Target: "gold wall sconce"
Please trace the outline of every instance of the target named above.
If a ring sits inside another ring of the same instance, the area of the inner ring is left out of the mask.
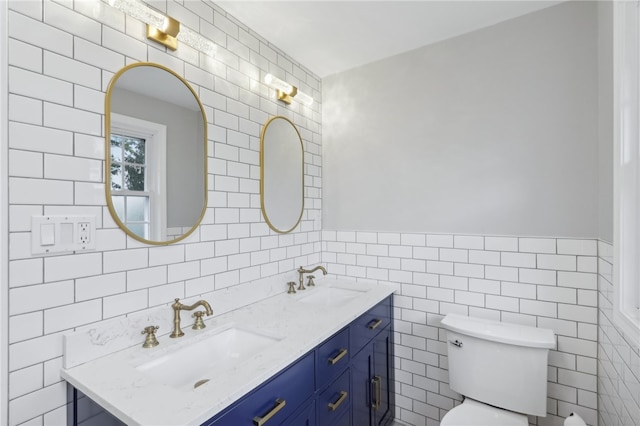
[[[271,74],[267,74],[264,79],[264,82],[270,87],[276,90],[276,95],[277,99],[289,105],[291,104],[294,97],[299,101],[308,106],[312,105],[314,101],[312,97],[302,92],[296,87],[284,81],[277,78]]]
[[[166,46],[167,47],[172,50],[177,50],[177,37],[180,31],[180,22],[170,17],[166,17],[162,28],[158,28],[148,23],[146,24],[147,34],[147,38],[155,41]]]
[[[212,56],[215,54],[216,46],[212,41],[183,25],[177,20],[152,9],[142,2],[138,0],[102,0],[111,6],[121,11],[130,16],[143,22],[147,25],[147,38],[152,40],[165,46],[172,50],[177,50],[179,41],[188,45],[208,55]]]

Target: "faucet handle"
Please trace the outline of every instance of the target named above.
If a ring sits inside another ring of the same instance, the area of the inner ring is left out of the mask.
[[[294,294],[296,293],[295,286],[295,282],[293,281],[291,281],[286,284],[289,286],[287,293],[290,294]]]
[[[155,335],[155,333],[159,328],[159,326],[148,326],[147,328],[146,326],[142,332],[141,330],[141,334],[147,334],[145,341],[142,346],[144,348],[151,348],[157,346],[159,343]]]
[[[308,287],[313,286],[315,286],[314,280],[315,276],[311,275],[308,275],[308,281],[307,285]]]
[[[192,314],[192,317],[196,319],[192,328],[192,329],[196,330],[200,330],[205,328],[206,326],[202,318],[205,313],[204,311],[197,311]]]

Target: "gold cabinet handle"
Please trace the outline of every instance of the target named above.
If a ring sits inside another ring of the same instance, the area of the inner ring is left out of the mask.
[[[284,408],[286,404],[286,400],[278,398],[276,399],[274,408],[270,410],[267,414],[262,417],[257,416],[253,418],[253,424],[256,426],[262,426],[266,423],[283,408]]]
[[[368,328],[372,330],[376,329],[377,327],[381,325],[382,321],[381,319],[376,319],[376,320],[368,325]]]
[[[348,395],[349,394],[345,391],[340,391],[340,396],[337,401],[333,403],[329,403],[328,406],[329,411],[335,411],[346,399]]]
[[[372,390],[372,394],[374,395],[374,399],[372,402],[372,407],[374,411],[376,411],[380,408],[381,404],[381,377],[379,376],[373,376],[375,377],[371,380]]]
[[[342,348],[336,356],[328,359],[328,361],[330,365],[334,365],[344,357],[348,352],[348,350],[344,348]]]

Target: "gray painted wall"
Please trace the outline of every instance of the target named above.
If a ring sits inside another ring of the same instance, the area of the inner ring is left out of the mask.
[[[570,2],[323,79],[323,223],[325,229],[508,235],[594,237],[598,231],[598,40],[596,3]]]

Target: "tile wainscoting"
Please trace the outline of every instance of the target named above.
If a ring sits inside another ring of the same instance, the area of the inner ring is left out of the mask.
[[[444,414],[461,400],[461,396],[449,389],[445,334],[438,324],[443,315],[451,312],[553,329],[557,336],[557,349],[550,351],[548,375],[548,417],[530,418],[530,423],[541,425],[560,425],[571,411],[578,412],[591,426],[597,423],[597,378],[598,296],[597,292],[598,242],[593,239],[543,238],[326,231],[322,232],[323,260],[331,273],[358,279],[401,283],[401,292],[395,298],[396,332],[395,339],[397,420],[414,425],[437,425]]]

